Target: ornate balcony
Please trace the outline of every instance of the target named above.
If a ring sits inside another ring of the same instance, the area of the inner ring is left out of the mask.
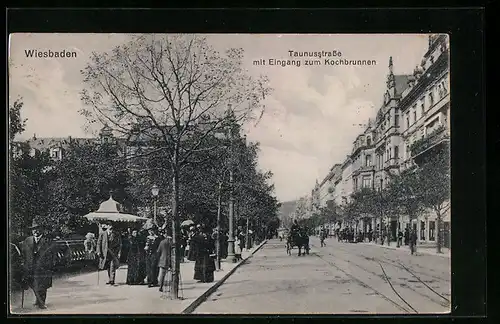
[[[371,166],[362,166],[358,168],[359,169],[353,171],[353,174],[354,176],[359,174],[363,172],[374,172],[375,170],[375,166],[373,165],[369,165]]]
[[[410,150],[413,158],[421,155],[437,145],[447,141],[449,141],[449,135],[447,131],[445,126],[441,125],[425,137],[416,141],[410,146]]]

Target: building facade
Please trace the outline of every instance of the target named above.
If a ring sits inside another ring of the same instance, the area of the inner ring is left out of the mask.
[[[43,153],[48,153],[51,159],[55,161],[59,161],[63,160],[71,146],[75,144],[85,145],[86,144],[111,143],[118,143],[121,147],[121,152],[125,155],[126,149],[125,141],[114,137],[110,128],[105,126],[100,130],[98,138],[77,138],[69,136],[65,138],[57,137],[46,137],[40,138],[35,135],[27,140],[23,141],[14,141],[12,144],[13,155],[18,156],[28,149],[31,156]]]
[[[375,121],[369,120],[366,128],[355,140],[350,154],[340,166],[340,178],[333,181],[335,200],[339,206],[346,204],[354,191],[364,188],[379,190],[386,188],[389,182],[389,176],[423,161],[430,155],[435,154],[449,143],[450,117],[449,84],[449,48],[447,35],[430,35],[428,41],[428,48],[420,63],[411,74],[398,75],[394,74],[393,59],[389,58],[387,81],[382,103],[376,114]],[[366,231],[379,229],[381,225],[385,225],[391,235],[391,240],[395,239],[398,231],[411,227],[418,231],[418,244],[436,244],[436,216],[434,212],[427,211],[411,222],[406,215],[390,216],[382,220],[375,217],[364,218],[356,224],[357,228]],[[443,238],[444,246],[450,247],[450,214],[449,202],[443,213]],[[317,183],[312,192],[318,202],[321,202],[321,183]]]
[[[400,104],[401,115],[403,119],[402,135],[404,152],[400,166],[401,170],[406,169],[425,160],[429,155],[438,154],[443,147],[449,144],[450,118],[449,65],[448,35],[434,35],[429,37],[429,44],[428,49],[423,58],[420,66],[415,68],[409,88],[404,92]],[[417,231],[419,241],[424,244],[435,244],[437,236],[436,214],[430,210],[425,212],[412,222],[406,217],[402,217],[401,222],[404,227],[411,226]],[[451,226],[450,202],[446,202],[443,217],[442,235],[444,246],[449,248],[450,244]]]

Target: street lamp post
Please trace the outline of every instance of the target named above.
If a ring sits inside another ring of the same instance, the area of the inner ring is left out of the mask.
[[[151,191],[154,199],[154,216],[153,221],[156,226],[158,226],[157,217],[157,198],[159,194],[159,189],[157,185],[156,184],[152,187]]]
[[[221,232],[221,206],[222,186],[222,180],[221,180],[218,185],[218,199],[217,220],[217,230],[216,255],[216,270],[220,270],[221,268],[221,243],[220,245],[221,240],[220,236]]]
[[[234,175],[233,154],[234,156],[233,147],[233,138],[232,123],[226,133],[227,134],[223,134],[217,133],[216,136],[218,138],[225,138],[229,140],[229,196],[228,235],[228,240],[227,261],[232,263],[236,263],[235,249],[234,244],[235,240],[234,235],[234,216],[235,208],[234,185]],[[228,107],[228,111],[231,112],[231,106],[229,103]]]
[[[229,196],[230,194],[229,201],[229,227],[228,250],[228,254],[227,258],[229,262],[236,263],[235,250],[234,241],[235,243],[234,232],[234,214],[235,208],[234,204],[235,200],[234,195],[234,175],[232,161],[232,144],[231,146],[231,158],[229,174]],[[231,140],[232,142],[232,137]]]

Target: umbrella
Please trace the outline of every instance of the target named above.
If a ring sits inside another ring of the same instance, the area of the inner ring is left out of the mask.
[[[189,226],[194,225],[194,221],[190,220],[186,220],[181,223],[181,227],[185,227]]]

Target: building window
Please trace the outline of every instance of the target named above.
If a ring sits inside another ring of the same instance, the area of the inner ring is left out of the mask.
[[[399,114],[397,113],[395,114],[394,123],[395,127],[399,127]]]
[[[434,57],[432,54],[430,57],[430,63],[433,64],[434,62]]]
[[[422,221],[420,223],[420,240],[425,241],[425,223],[426,222]]]
[[[409,129],[410,125],[410,120],[409,113],[407,113],[406,116],[406,128]]]
[[[431,89],[431,92],[429,94],[429,105],[431,108],[434,104],[434,98],[433,89]]]
[[[371,181],[370,177],[363,177],[363,178],[362,182],[363,180],[362,186],[363,184],[363,188],[370,188],[371,186]]]
[[[366,155],[365,158],[365,165],[367,166],[371,166],[372,164],[372,159],[371,155]]]
[[[410,147],[409,145],[406,145],[406,158],[409,158],[411,156]]]
[[[417,119],[417,112],[415,108],[413,111],[413,123],[416,123]]]
[[[399,148],[400,147],[396,146],[394,148],[394,157],[396,160],[399,159]]]
[[[429,224],[429,240],[431,241],[435,241],[435,221],[430,221]]]
[[[446,95],[447,94],[447,90],[446,83],[445,81],[442,82],[443,90],[443,94]]]
[[[367,137],[367,145],[370,146],[371,144],[371,137]]]

